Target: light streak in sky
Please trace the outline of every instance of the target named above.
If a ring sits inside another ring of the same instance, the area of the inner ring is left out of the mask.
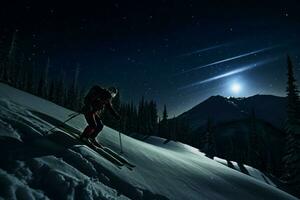
[[[246,53],[236,56],[224,59],[214,62],[208,64],[195,67],[191,69],[180,72],[175,75],[177,75],[186,73],[200,69],[205,68],[211,66],[212,66],[226,62],[241,58],[252,55],[266,51],[274,48],[280,46],[278,45],[274,46],[272,46],[270,47],[264,48],[250,52]]]
[[[212,50],[222,47],[228,46],[231,44],[229,43],[224,43],[226,44],[221,44],[209,47],[202,49],[187,53],[180,55],[181,56],[190,56],[194,54],[200,53]]]
[[[277,58],[271,58],[273,59],[268,59],[264,61],[261,61],[257,63],[248,65],[245,66],[220,75],[216,76],[200,81],[195,82],[191,84],[178,88],[180,90],[185,89],[199,85],[213,81],[223,78],[239,73],[252,69],[257,67],[274,61],[275,60],[279,59]]]

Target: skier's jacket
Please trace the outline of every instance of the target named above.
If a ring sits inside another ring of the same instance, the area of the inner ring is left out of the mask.
[[[119,114],[115,111],[112,105],[112,101],[113,97],[111,92],[110,91],[99,86],[93,86],[89,91],[87,95],[85,96],[84,101],[84,105],[85,103],[83,110],[84,113],[91,112],[96,113],[99,117],[103,113],[104,109],[108,109],[113,116],[118,119],[119,118]]]

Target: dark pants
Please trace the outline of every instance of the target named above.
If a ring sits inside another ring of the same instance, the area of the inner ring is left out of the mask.
[[[86,120],[88,124],[88,125],[85,129],[81,136],[81,137],[92,138],[96,138],[97,136],[102,130],[104,126],[101,120],[96,113],[97,112],[91,111],[89,111],[84,114]]]

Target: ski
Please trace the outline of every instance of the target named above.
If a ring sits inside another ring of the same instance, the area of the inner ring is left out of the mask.
[[[102,147],[104,148],[96,147],[96,146],[94,147],[98,149],[97,150],[105,153],[106,154],[107,154],[115,159],[119,162],[123,164],[122,165],[126,167],[130,170],[134,170],[132,169],[136,166],[130,163],[125,159],[121,157],[117,154],[108,148],[106,147]]]
[[[136,166],[130,163],[125,159],[120,156],[119,155],[108,148],[106,147],[99,147],[89,142],[86,142],[81,140],[81,141],[85,143],[103,157],[110,161],[119,166],[124,166],[128,168],[130,170],[134,170],[132,169]],[[76,138],[78,139],[80,140],[80,138]]]
[[[114,164],[120,167],[124,166],[125,164],[120,161],[112,156],[108,153],[106,152],[102,149],[87,141],[80,140],[80,138],[79,137],[77,138],[76,136],[76,140],[77,139],[84,143],[85,144],[96,152],[101,156],[109,161]]]
[[[95,151],[96,152],[101,156],[105,158],[114,164],[118,166],[123,167],[123,166],[129,169],[130,170],[134,170],[132,169],[136,166],[132,164],[124,158],[112,150],[106,147],[98,147],[91,143],[87,141],[81,140],[79,134],[75,133],[75,131],[69,130],[68,129],[64,127],[60,127],[60,129],[70,136],[74,137],[73,138],[78,140]]]
[[[124,166],[124,164],[118,160],[113,157],[109,154],[105,152],[98,149],[97,147],[90,143],[89,142],[80,140],[80,138],[79,137],[74,135],[67,132],[63,132],[59,131],[61,133],[62,133],[66,134],[74,139],[78,140],[80,142],[85,146],[91,149],[96,153],[110,162],[120,169]]]
[[[103,147],[104,151],[105,151],[112,155],[126,165],[128,165],[128,166],[133,168],[136,167],[135,165],[131,163],[126,159],[121,156],[120,155],[109,148],[107,147]]]
[[[82,145],[74,145],[76,146],[80,146],[94,150],[93,151],[93,152],[99,155],[104,158],[110,162],[119,169],[122,169],[123,165],[124,167],[123,163],[121,163],[118,161],[114,159],[111,159],[111,157],[106,156],[98,152],[97,150],[90,146],[86,144]]]

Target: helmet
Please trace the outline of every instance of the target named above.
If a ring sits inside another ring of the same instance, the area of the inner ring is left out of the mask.
[[[118,89],[114,87],[111,87],[106,90],[111,94],[112,99],[113,98],[117,95],[118,91]]]

